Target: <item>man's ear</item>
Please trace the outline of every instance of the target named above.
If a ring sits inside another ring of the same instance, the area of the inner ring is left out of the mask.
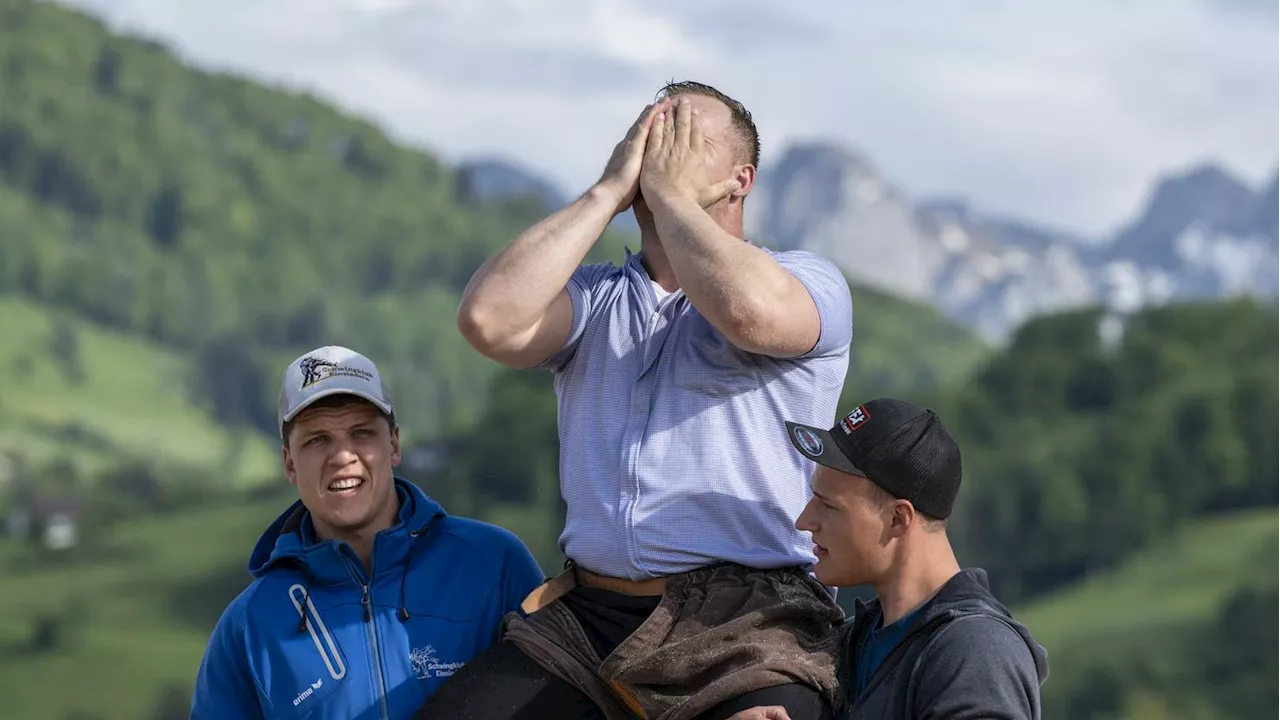
[[[753,187],[756,176],[756,168],[750,164],[746,164],[738,167],[734,177],[740,184],[739,189],[729,194],[730,199],[737,199],[741,200],[747,196]]]
[[[285,473],[291,483],[296,486],[297,482],[296,466],[290,450],[287,444],[282,444],[282,461]]]
[[[919,520],[918,515],[913,506],[908,500],[897,499],[892,502],[892,515],[890,521],[889,533],[891,537],[901,537]]]
[[[398,466],[401,462],[402,457],[400,443],[399,425],[398,425],[391,430],[390,440],[392,448],[392,453],[391,458],[393,467]]]

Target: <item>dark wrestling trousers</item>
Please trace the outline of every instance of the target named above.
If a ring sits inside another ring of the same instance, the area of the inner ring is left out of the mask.
[[[540,666],[509,641],[501,641],[468,663],[434,694],[415,716],[416,720],[603,720],[604,716],[584,693]],[[600,657],[607,657],[611,651],[643,623],[658,605],[661,596],[636,597],[598,588],[578,586],[562,598],[579,620]],[[831,714],[818,691],[806,685],[789,684],[766,688],[739,696],[700,716],[697,720],[726,720],[736,712],[758,706],[783,706],[793,720],[830,720]]]

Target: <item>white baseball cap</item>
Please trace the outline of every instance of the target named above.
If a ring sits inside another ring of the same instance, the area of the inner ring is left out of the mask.
[[[387,415],[394,414],[394,407],[376,365],[367,357],[347,348],[339,346],[325,346],[308,352],[294,360],[285,371],[278,407],[278,418],[282,436],[284,425],[304,409],[322,398],[342,394],[353,395],[371,402]]]

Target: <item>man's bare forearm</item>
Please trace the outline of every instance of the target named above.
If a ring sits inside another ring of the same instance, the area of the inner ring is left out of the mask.
[[[816,342],[819,330],[817,311],[806,289],[798,279],[765,252],[724,230],[691,198],[665,194],[646,200],[653,213],[657,231],[672,268],[685,295],[704,317],[733,343],[744,350],[776,356],[792,356],[805,352]]]
[[[476,271],[464,291],[458,319],[470,341],[481,344],[501,343],[505,339],[524,333],[537,324],[566,285],[570,277],[613,218],[617,208],[618,198],[597,185],[569,205],[524,231]]]

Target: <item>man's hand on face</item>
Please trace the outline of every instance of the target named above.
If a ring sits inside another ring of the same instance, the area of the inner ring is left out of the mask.
[[[606,192],[611,199],[616,198],[617,203],[615,215],[627,209],[632,205],[638,190],[642,164],[650,134],[650,127],[654,119],[669,106],[670,101],[665,98],[657,103],[646,106],[624,137],[615,147],[596,186]]]
[[[784,707],[778,706],[761,706],[738,712],[729,718],[729,720],[790,720],[789,716]]]
[[[667,109],[650,123],[639,181],[641,192],[647,197],[670,196],[685,197],[695,200],[702,207],[708,207],[741,187],[736,178],[716,179],[708,177],[702,121],[686,98],[676,98]]]

